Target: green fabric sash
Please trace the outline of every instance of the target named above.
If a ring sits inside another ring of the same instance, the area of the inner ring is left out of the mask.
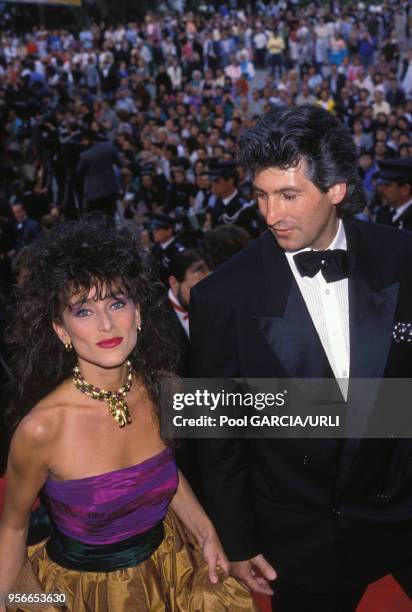
[[[164,538],[164,530],[162,520],[147,531],[115,543],[103,545],[87,544],[76,540],[62,533],[53,526],[52,534],[46,545],[46,552],[51,560],[62,567],[79,571],[102,572],[108,572],[133,567],[148,559],[158,547]]]

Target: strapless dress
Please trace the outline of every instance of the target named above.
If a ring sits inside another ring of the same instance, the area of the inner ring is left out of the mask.
[[[51,523],[51,535],[26,549],[31,570],[44,593],[64,593],[66,601],[63,606],[46,605],[42,608],[21,606],[7,609],[20,612],[31,612],[35,609],[60,612],[192,612],[257,611],[256,607],[248,591],[234,579],[221,577],[218,585],[210,584],[208,570],[197,542],[186,530],[169,507],[178,485],[178,474],[172,450],[167,448],[156,455],[136,465],[107,473],[75,480],[57,481],[49,478],[41,491]],[[25,588],[19,584],[20,591]]]

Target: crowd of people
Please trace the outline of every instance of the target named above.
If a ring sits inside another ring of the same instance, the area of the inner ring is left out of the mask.
[[[411,228],[409,162],[412,155],[412,28],[409,2],[399,1],[372,5],[269,2],[258,2],[251,8],[238,7],[236,2],[214,8],[204,3],[196,13],[170,12],[148,16],[140,23],[110,24],[92,21],[78,31],[48,30],[39,26],[19,36],[6,29],[0,40],[0,111],[2,118],[0,217],[0,261],[3,304],[21,267],[25,248],[38,233],[49,229],[62,218],[75,219],[87,211],[100,210],[112,216],[118,225],[132,225],[144,247],[157,253],[160,276],[167,282],[170,254],[190,248],[212,244],[211,269],[265,229],[255,204],[249,172],[235,165],[238,135],[271,107],[316,104],[333,113],[351,132],[357,149],[359,170],[368,201],[361,217]],[[222,225],[228,229],[214,236],[213,231]],[[183,240],[172,240],[183,231]],[[399,182],[388,186],[389,178]]]
[[[59,217],[76,218],[86,210],[101,209],[115,217],[118,223],[132,223],[147,241],[143,223],[147,214],[164,213],[196,229],[206,230],[222,223],[237,223],[239,208],[253,200],[248,175],[234,173],[234,186],[241,198],[224,218],[213,208],[217,198],[229,198],[228,187],[213,181],[213,163],[234,160],[238,134],[271,106],[311,103],[319,105],[335,114],[352,132],[359,156],[359,167],[371,207],[365,212],[374,218],[379,204],[375,181],[380,160],[411,157],[412,83],[411,15],[409,2],[398,1],[374,5],[338,4],[256,3],[253,11],[222,5],[216,13],[207,4],[197,13],[148,15],[142,23],[109,24],[92,22],[79,31],[47,30],[39,26],[19,37],[8,31],[2,32],[0,48],[0,86],[2,125],[1,257],[12,258],[39,230],[49,228]],[[253,215],[239,223],[254,237],[259,231]]]
[[[193,248],[204,269],[212,270],[259,235],[265,226],[255,204],[251,178],[247,170],[235,164],[238,136],[269,108],[307,104],[319,105],[335,115],[351,131],[358,155],[358,166],[368,203],[358,217],[411,229],[412,85],[412,28],[409,2],[399,1],[376,5],[257,2],[251,11],[237,6],[235,1],[215,9],[205,3],[197,13],[148,14],[142,23],[107,24],[92,21],[79,31],[49,30],[39,26],[19,36],[5,29],[0,40],[0,112],[2,118],[0,216],[0,267],[2,312],[7,307],[13,284],[24,276],[25,247],[38,235],[63,219],[76,219],[86,212],[100,210],[113,217],[118,226],[129,225],[135,231],[143,248],[152,253],[161,279],[185,317],[189,298],[183,298],[180,283],[172,288],[168,281],[175,256]]]
[[[370,252],[376,253],[385,281],[402,273],[397,319],[403,335],[395,327],[387,376],[410,377],[409,269],[407,260],[412,222],[412,16],[409,2],[307,4],[257,1],[252,7],[201,4],[198,12],[166,12],[148,16],[140,23],[110,24],[93,20],[78,31],[38,28],[19,36],[5,30],[0,37],[0,112],[2,116],[0,218],[0,384],[15,390],[8,416],[20,424],[13,439],[8,470],[8,496],[0,536],[0,554],[14,553],[0,568],[3,590],[8,590],[26,562],[37,586],[51,591],[53,580],[71,596],[69,609],[110,611],[109,592],[127,602],[132,588],[146,610],[166,600],[181,611],[235,602],[236,609],[255,610],[255,605],[243,585],[222,575],[230,568],[216,532],[182,476],[157,426],[160,378],[167,372],[205,376],[302,376],[349,378],[349,367],[360,377],[378,376],[374,361],[391,340],[364,354],[371,340],[391,330],[398,282],[384,287],[387,311],[363,292],[369,285]],[[270,595],[278,566],[282,610],[301,610],[310,589],[311,610],[335,610],[342,589],[349,591],[345,609],[352,611],[370,581],[409,564],[410,547],[399,533],[385,545],[385,559],[370,556],[377,537],[368,533],[352,576],[329,563],[315,565],[290,545],[290,506],[281,511],[270,539],[281,547],[257,547],[266,540],[236,508],[242,499],[263,500],[254,512],[264,527],[277,508],[252,461],[245,470],[228,465],[227,457],[246,457],[237,441],[225,455],[225,441],[198,452],[202,471],[194,473],[190,444],[175,452],[180,466],[196,490],[200,474],[209,485],[208,504],[237,577],[252,590]],[[328,523],[322,513],[338,480],[339,462],[353,451],[344,442],[313,453],[315,464],[328,457],[328,469],[313,467],[320,501],[312,531]],[[285,483],[275,467],[290,462],[292,493],[305,498],[299,483],[311,454],[270,456],[274,449],[263,441],[259,453],[274,468],[270,475],[277,491]],[[50,539],[30,543],[29,511],[40,490],[54,526]],[[394,444],[386,453],[395,470],[411,450]],[[401,522],[403,509],[386,517],[372,504],[371,522]],[[385,262],[379,245],[397,241],[395,258]],[[348,295],[348,279],[358,258],[353,285],[359,293],[355,307]],[[367,444],[362,449],[368,467],[383,454]],[[303,576],[298,599],[284,575]],[[121,590],[110,582],[118,571],[128,573]],[[334,531],[319,559],[336,559],[331,552]],[[100,487],[121,493],[109,499],[99,497]],[[251,247],[225,267],[220,266],[249,243]],[[151,487],[139,498],[139,488],[148,474]],[[243,486],[254,473],[255,497]],[[180,595],[173,584],[174,563],[178,565]],[[230,521],[219,510],[224,495],[228,504]],[[96,571],[111,574],[96,589]],[[10,350],[3,345],[4,327],[14,320],[8,331]],[[299,287],[308,308],[291,292],[290,286]],[[410,581],[398,572],[399,583],[410,593]],[[356,492],[355,502],[363,512],[365,500]],[[100,509],[108,520],[94,523]],[[357,521],[351,537],[357,543],[359,528]],[[102,401],[110,408],[102,421]],[[325,296],[331,295],[336,303],[332,309]]]

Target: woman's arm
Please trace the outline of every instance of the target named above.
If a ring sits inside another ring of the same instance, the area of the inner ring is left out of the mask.
[[[204,558],[208,565],[209,569],[209,577],[212,583],[218,583],[217,567],[221,569],[228,575],[229,570],[229,563],[223,549],[213,525],[195,496],[190,486],[185,478],[179,470],[179,483],[177,491],[170,505],[173,510],[184,525],[194,536],[202,549]]]
[[[47,478],[50,430],[37,418],[30,415],[21,422],[14,435],[11,444],[6,475],[6,491],[4,509],[0,524],[0,593],[5,593],[11,590],[16,580],[24,561],[28,524],[31,510],[38,493]],[[0,600],[0,611],[2,605]]]

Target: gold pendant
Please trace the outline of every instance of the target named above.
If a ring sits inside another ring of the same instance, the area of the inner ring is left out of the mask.
[[[118,424],[120,428],[132,423],[129,411],[127,404],[123,399],[116,398],[112,398],[108,400],[109,411],[111,415]]]

